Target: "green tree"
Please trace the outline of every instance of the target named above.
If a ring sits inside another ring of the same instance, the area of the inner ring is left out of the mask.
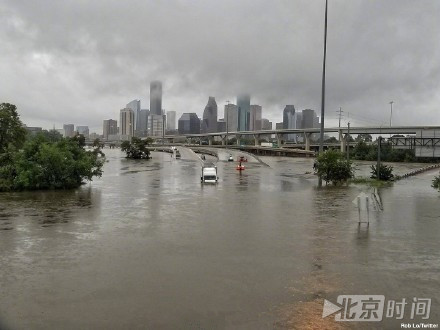
[[[98,157],[98,155],[79,146],[77,142],[70,139],[65,139],[53,143],[48,141],[44,136],[40,135],[34,139],[27,141],[21,151],[14,154],[13,161],[7,166],[0,167],[0,190],[24,190],[47,189],[67,189],[79,187],[86,180],[91,181],[94,176],[101,176],[102,172],[103,160]]]
[[[147,146],[150,142],[150,140],[143,140],[139,138],[135,137],[133,137],[131,141],[132,142],[127,141],[123,141],[121,145],[121,150],[126,152],[126,158],[137,159],[150,159],[150,152]]]
[[[101,142],[99,138],[96,138],[93,142],[93,146],[96,147],[97,147],[101,146]]]
[[[6,152],[9,147],[13,147],[19,150],[23,145],[26,138],[26,131],[20,119],[15,105],[7,103],[1,103],[0,106],[0,154]]]
[[[356,137],[355,141],[357,142],[361,141],[366,142],[372,142],[372,136],[369,134],[360,134]]]
[[[331,137],[327,139],[323,142],[328,143],[337,143],[339,142],[337,138],[335,137]]]
[[[85,147],[86,143],[85,144],[85,139],[84,135],[80,134],[78,134],[71,138],[71,140],[75,142],[81,147]],[[97,147],[100,147],[100,143],[99,144],[98,142]],[[96,148],[95,144],[94,142],[94,145]],[[99,139],[98,140],[99,142]]]
[[[330,181],[334,185],[340,184],[346,181],[354,176],[354,171],[353,167],[352,162],[346,159],[344,155],[340,152],[335,150],[327,150],[319,155],[316,162],[316,166],[317,174],[321,176],[327,185]]]

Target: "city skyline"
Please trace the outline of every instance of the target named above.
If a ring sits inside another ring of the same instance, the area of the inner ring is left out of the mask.
[[[215,96],[220,109],[242,91],[250,92],[252,103],[262,106],[265,118],[273,122],[280,121],[279,114],[286,104],[294,104],[297,109],[320,109],[320,80],[324,2],[291,1],[268,6],[266,2],[255,1],[251,6],[246,2],[194,3],[186,4],[176,1],[156,4],[149,2],[126,6],[111,1],[105,6],[77,3],[40,1],[38,6],[27,6],[19,2],[3,0],[1,15],[5,23],[0,28],[4,49],[0,71],[3,77],[0,87],[0,99],[17,105],[23,121],[30,126],[61,127],[65,123],[87,124],[91,132],[101,128],[103,118],[118,118],[116,112],[130,100],[141,99],[146,109],[150,80],[159,79],[163,84],[163,110],[176,110],[178,119],[183,112],[195,112],[200,116],[209,95]],[[344,112],[343,125],[349,120],[360,125],[389,124],[390,101],[394,101],[393,125],[438,123],[437,106],[440,101],[439,83],[440,75],[438,56],[440,49],[434,32],[440,29],[436,14],[440,9],[439,1],[389,1],[378,3],[364,0],[346,1],[329,1],[328,51],[326,113],[326,126],[337,126],[337,111],[341,106]],[[154,9],[168,14],[146,20],[141,18]],[[114,17],[131,17],[133,23],[128,26]],[[256,12],[265,12],[264,24],[258,24],[262,18]],[[89,18],[99,16],[99,22]],[[136,51],[129,51],[135,43]],[[230,13],[225,19],[223,12]]]

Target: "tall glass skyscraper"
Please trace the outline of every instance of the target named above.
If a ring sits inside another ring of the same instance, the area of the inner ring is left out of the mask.
[[[217,132],[218,127],[217,120],[218,120],[217,115],[217,104],[214,97],[209,97],[208,102],[205,108],[203,113],[202,132],[205,133],[212,133]]]
[[[139,120],[138,120],[140,113],[141,108],[141,104],[140,100],[133,100],[126,105],[126,108],[131,109],[133,110],[134,114],[134,128],[135,132],[139,131]]]
[[[250,95],[248,94],[242,94],[237,97],[238,117],[238,131],[245,131],[249,130],[250,114]]]
[[[150,114],[155,115],[162,115],[162,83],[159,81],[154,81],[150,83]]]

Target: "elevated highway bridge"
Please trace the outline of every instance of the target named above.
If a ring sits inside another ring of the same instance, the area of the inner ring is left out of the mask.
[[[289,129],[267,130],[251,131],[207,133],[178,135],[166,135],[162,137],[152,137],[157,141],[167,142],[171,144],[181,142],[187,144],[195,140],[201,144],[204,142],[211,146],[215,146],[214,140],[220,140],[222,146],[230,145],[228,142],[231,138],[236,137],[236,146],[241,148],[246,147],[250,148],[261,147],[260,140],[265,136],[275,137],[277,142],[277,148],[281,149],[290,148],[303,149],[308,152],[318,147],[317,143],[312,141],[312,135],[321,133],[319,128],[309,128],[305,129]],[[416,139],[427,139],[427,137],[437,136],[440,140],[440,126],[393,126],[389,127],[379,126],[370,126],[368,127],[333,127],[324,129],[324,133],[337,133],[339,137],[339,143],[324,144],[327,147],[340,147],[342,152],[346,149],[349,135],[367,134],[374,135],[400,135],[399,145],[406,144],[400,139],[412,139],[411,145],[415,145],[425,143]],[[301,137],[302,143],[294,144],[288,144],[284,143],[285,137],[290,134]],[[242,138],[254,138],[254,146],[242,146]]]

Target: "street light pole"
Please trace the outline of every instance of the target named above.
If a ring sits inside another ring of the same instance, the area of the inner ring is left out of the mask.
[[[390,115],[390,128],[392,125],[392,117],[393,105],[394,101],[391,101],[389,102],[390,106],[390,112],[391,110]]]
[[[324,36],[324,47],[323,60],[322,83],[321,108],[321,118],[320,133],[320,137],[319,154],[320,154],[324,151],[324,147],[323,143],[324,139],[324,123],[325,101],[325,84],[326,62],[326,54],[327,32],[327,18],[328,0],[326,0],[325,5],[325,13]],[[321,175],[319,177],[318,186],[322,188],[322,179]]]
[[[230,102],[231,101],[227,100],[226,116],[226,146],[228,146],[228,118],[229,106]]]

